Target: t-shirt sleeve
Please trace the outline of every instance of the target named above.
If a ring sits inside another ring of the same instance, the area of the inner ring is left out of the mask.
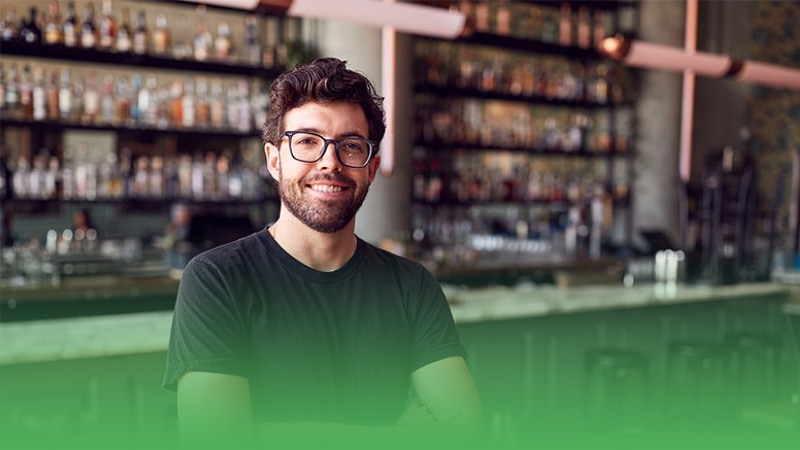
[[[162,385],[168,389],[174,390],[181,375],[187,372],[198,371],[229,374],[247,377],[249,371],[245,356],[247,352],[245,323],[230,288],[218,266],[201,255],[193,259],[187,266],[182,275],[173,316],[165,370]]]
[[[419,286],[416,307],[412,309],[413,336],[412,359],[412,371],[434,362],[448,357],[457,356],[466,357],[466,352],[460,340],[449,305],[441,287],[436,279],[430,272],[423,270],[417,285]]]

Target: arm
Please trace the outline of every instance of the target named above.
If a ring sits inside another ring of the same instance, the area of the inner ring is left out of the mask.
[[[249,382],[244,377],[208,372],[187,372],[178,380],[177,391],[178,423],[182,443],[189,448],[246,448],[252,438],[252,415]],[[237,446],[237,443],[246,445]]]
[[[473,430],[483,428],[483,419],[480,399],[472,377],[463,358],[459,357],[450,357],[429,364],[412,373],[412,384],[419,400],[437,423],[446,423]]]
[[[413,372],[411,376],[412,385],[416,394],[406,406],[406,410],[393,427],[362,426],[328,423],[268,424],[257,425],[257,433],[262,443],[279,441],[282,445],[293,444],[290,448],[305,448],[392,449],[427,448],[434,444],[446,445],[442,448],[479,449],[486,448],[481,404],[478,393],[470,373],[462,357],[450,357],[429,364]]]
[[[475,385],[462,357],[451,357],[427,365],[412,373],[411,379],[420,404],[410,404],[405,414],[394,427],[375,427],[312,423],[288,424],[259,424],[254,428],[252,417],[249,382],[244,377],[206,372],[188,372],[178,380],[178,418],[182,443],[189,448],[231,448],[231,444],[249,445],[254,436],[265,446],[279,443],[282,448],[314,448],[322,443],[347,445],[351,448],[372,448],[375,443],[392,443],[401,448],[416,444],[429,444],[433,442],[475,444],[482,436],[483,423],[480,402]]]

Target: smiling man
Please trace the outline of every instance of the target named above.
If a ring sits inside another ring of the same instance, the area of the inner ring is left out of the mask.
[[[355,217],[377,173],[380,161],[378,144],[386,131],[382,103],[369,80],[337,59],[325,58],[282,74],[271,86],[269,114],[263,132],[267,167],[277,182],[282,202],[278,220],[268,228],[195,257],[184,272],[175,309],[164,386],[177,389],[179,422],[183,442],[195,446],[216,446],[233,442],[316,448],[389,448],[431,443],[475,444],[483,426],[480,403],[446,299],[434,277],[419,264],[390,254],[355,236]]]

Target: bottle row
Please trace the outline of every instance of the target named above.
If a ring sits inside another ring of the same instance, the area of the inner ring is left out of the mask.
[[[0,62],[0,112],[3,118],[30,121],[57,121],[69,124],[120,126],[134,128],[167,128],[228,130],[247,133],[262,127],[269,95],[256,83],[251,84],[243,79],[226,83],[220,78],[193,77],[165,79],[152,74],[146,75],[135,73],[129,76],[121,72],[98,72],[92,69],[75,73],[68,67],[22,66],[21,71],[16,62],[12,62],[6,74]]]
[[[18,20],[14,6],[6,7],[0,26],[0,35],[4,41],[15,40],[33,44],[38,43],[142,55],[146,54],[181,59],[189,59],[270,67],[278,66],[285,62],[286,47],[279,38],[281,24],[278,18],[270,17],[261,21],[253,15],[245,15],[242,23],[231,23],[228,16],[210,15],[204,5],[197,6],[194,15],[194,34],[187,34],[187,22],[191,22],[182,12],[174,16],[158,12],[153,23],[148,23],[147,9],[139,2],[135,22],[131,21],[130,7],[126,6],[116,12],[112,0],[102,0],[102,13],[98,19],[95,14],[95,2],[87,1],[83,3],[83,15],[79,16],[74,1],[67,1],[66,14],[62,17],[58,1],[47,2],[47,13],[35,3],[29,6],[28,15]]]
[[[464,210],[440,208],[416,207],[412,210],[412,240],[418,244],[416,259],[431,265],[457,266],[466,264],[487,263],[513,264],[528,263],[556,263],[582,258],[597,258],[601,256],[603,244],[609,244],[613,211],[610,204],[597,199],[588,204],[556,209],[542,205],[536,205],[524,208],[508,208],[493,210]]]
[[[415,53],[416,80],[419,85],[480,91],[481,92],[576,102],[589,102],[597,104],[618,104],[631,100],[635,95],[629,79],[631,75],[617,66],[604,61],[589,62],[511,51],[497,52],[494,48],[469,44],[455,44],[444,41],[417,39],[415,43]]]
[[[436,204],[454,204],[467,206],[480,203],[505,202],[545,203],[558,202],[582,204],[598,198],[617,203],[627,201],[628,185],[625,179],[625,164],[613,165],[614,172],[611,181],[607,183],[606,164],[599,161],[533,160],[504,153],[462,153],[452,154],[452,159],[445,161],[438,158],[416,159],[414,163],[414,174],[412,182],[412,195],[416,202]]]
[[[595,46],[612,31],[612,18],[610,12],[591,7],[589,2],[576,6],[567,1],[550,5],[543,5],[532,2],[518,2],[505,0],[497,1],[484,1],[461,0],[452,2],[452,7],[467,15],[477,32],[490,33],[505,36],[511,36],[567,46],[575,46],[587,49]]]
[[[168,157],[143,155],[133,156],[129,148],[122,148],[119,158],[115,152],[109,152],[100,160],[89,157],[87,152],[80,152],[77,158],[62,160],[43,151],[37,154],[30,161],[24,155],[0,167],[0,197],[27,200],[90,200],[163,199],[183,199],[200,201],[257,200],[265,198],[269,184],[267,180],[268,175],[225,152],[218,155],[212,151]]]
[[[425,144],[445,144],[465,146],[475,146],[545,152],[584,152],[588,153],[611,152],[626,152],[633,132],[633,111],[622,109],[612,112],[605,110],[585,110],[572,108],[522,104],[511,102],[453,98],[446,99],[420,95],[416,102],[415,131],[418,140]]]

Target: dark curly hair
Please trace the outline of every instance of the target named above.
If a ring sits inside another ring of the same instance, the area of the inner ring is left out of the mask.
[[[370,80],[362,74],[346,68],[346,62],[335,58],[319,58],[311,63],[297,67],[280,75],[272,84],[270,88],[268,115],[262,130],[262,137],[265,143],[277,145],[283,132],[283,117],[287,111],[299,107],[308,102],[324,103],[341,101],[360,105],[364,112],[369,126],[369,139],[379,143],[383,137],[386,129],[382,97],[377,94]]]

